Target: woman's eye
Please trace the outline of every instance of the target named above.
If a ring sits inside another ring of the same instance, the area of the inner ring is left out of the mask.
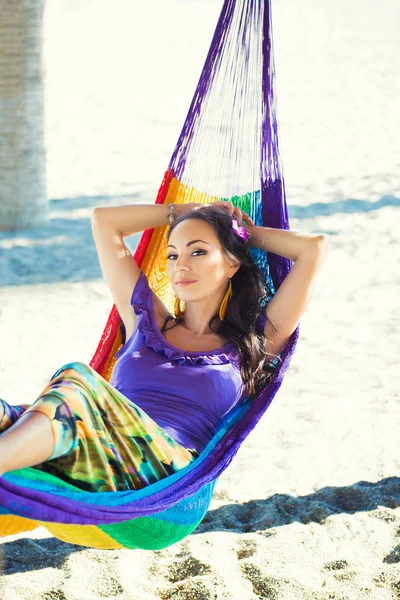
[[[192,255],[196,255],[196,253],[200,253],[200,255],[202,254],[206,254],[206,251],[202,250],[194,250],[192,253]],[[167,255],[167,260],[173,260],[177,255],[172,253]]]

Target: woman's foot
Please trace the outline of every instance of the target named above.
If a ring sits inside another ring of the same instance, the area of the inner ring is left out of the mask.
[[[0,398],[0,426],[5,412],[4,406],[1,400]]]

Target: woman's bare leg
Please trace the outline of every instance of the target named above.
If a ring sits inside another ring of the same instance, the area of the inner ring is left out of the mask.
[[[0,476],[10,471],[40,464],[49,459],[52,454],[54,447],[54,441],[50,419],[43,413],[32,411],[26,414],[21,416],[11,427],[0,435]]]

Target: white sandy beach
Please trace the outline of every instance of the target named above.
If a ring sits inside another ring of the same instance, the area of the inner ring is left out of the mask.
[[[399,208],[400,204],[400,124],[399,5],[391,0],[384,12],[374,2],[340,1],[329,7],[307,0],[301,4],[286,0],[273,3],[274,35],[281,148],[291,229],[326,234],[331,249],[313,298],[301,322],[300,339],[285,381],[267,412],[219,480],[208,515],[192,535],[174,546],[158,552],[131,550],[94,550],[61,542],[40,528],[28,534],[2,538],[0,546],[0,598],[16,600],[91,600],[109,598],[121,600],[400,600],[400,459],[398,449],[400,418]],[[92,206],[153,201],[181,127],[199,70],[195,75],[179,118],[157,97],[142,115],[141,94],[151,96],[154,75],[139,88],[133,109],[132,74],[125,83],[127,57],[119,72],[121,91],[115,74],[107,96],[104,71],[85,80],[85,65],[79,68],[93,2],[54,1],[46,16],[48,190],[52,215],[48,227],[0,235],[0,396],[13,404],[33,403],[53,373],[63,364],[73,360],[90,363],[113,302],[99,269],[89,223]],[[119,61],[123,46],[118,30],[129,4],[121,0],[114,25],[108,28],[106,70]],[[106,51],[99,41],[107,30],[108,3],[102,0],[97,6],[91,53],[100,61]],[[169,2],[173,15],[188,19],[199,11],[199,2]],[[72,101],[60,103],[62,76],[55,66],[68,56],[73,67],[65,76]],[[220,3],[204,2],[204,30],[211,34]],[[134,137],[137,124],[148,123],[149,136]],[[171,35],[168,58],[172,63],[178,49]],[[124,96],[115,112],[109,113],[114,98]],[[79,22],[71,48],[71,23]],[[144,169],[136,169],[140,154]],[[154,33],[153,52],[160,38]],[[133,250],[137,237],[128,240]],[[153,55],[150,68],[158,66]]]

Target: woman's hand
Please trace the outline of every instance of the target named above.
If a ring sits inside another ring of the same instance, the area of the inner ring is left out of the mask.
[[[239,207],[235,207],[230,201],[217,201],[207,204],[199,204],[193,203],[193,209],[195,210],[204,206],[217,206],[224,210],[228,211],[228,214],[233,217],[237,220],[239,225],[243,225],[243,222],[249,225],[254,226],[253,220],[243,211]]]

